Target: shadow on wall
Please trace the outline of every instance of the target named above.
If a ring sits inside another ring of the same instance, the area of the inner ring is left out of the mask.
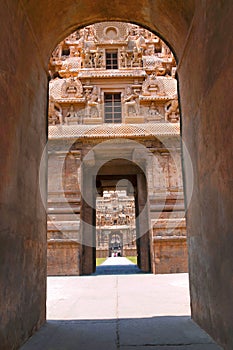
[[[88,350],[115,350],[119,349],[130,350],[137,349],[144,350],[148,350],[156,348],[165,350],[172,349],[184,349],[201,350],[220,350],[221,348],[216,345],[210,337],[193,322],[189,316],[160,316],[162,317],[117,319],[89,320],[65,320],[48,321],[20,350],[75,350],[73,349]]]
[[[103,265],[97,266],[96,271],[96,272],[91,275],[122,275],[137,274],[141,274],[146,272],[141,271],[137,265],[135,264],[131,264],[133,265]]]

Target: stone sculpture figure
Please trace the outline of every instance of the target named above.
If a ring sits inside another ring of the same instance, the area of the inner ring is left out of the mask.
[[[154,102],[152,102],[149,108],[148,112],[148,116],[150,120],[161,120],[162,118],[162,116],[159,111]]]
[[[103,68],[103,63],[104,65],[103,58],[103,51],[98,47],[97,46],[96,52],[94,54],[94,67],[97,68]]]
[[[100,102],[98,89],[97,86],[94,86],[92,92],[87,98],[87,113],[88,117],[98,117],[99,115],[99,102]]]
[[[128,54],[124,46],[123,46],[120,52],[120,67],[125,68],[127,67],[128,58]]]
[[[86,50],[83,51],[83,61],[82,61],[84,69],[85,68],[93,68],[93,64],[92,55],[89,48],[87,46]]]
[[[134,47],[133,52],[131,63],[131,67],[141,67],[142,65],[142,53],[140,48]]]
[[[75,122],[79,123],[79,119],[80,119],[77,113],[76,113],[73,105],[71,105],[68,112],[67,113],[65,117],[65,122],[68,126],[70,122]]]
[[[62,110],[60,106],[56,103],[54,101],[52,98],[50,98],[49,105],[48,118],[49,116],[49,123],[50,125],[54,125],[59,124],[57,123],[63,124],[63,119]]]
[[[139,115],[139,111],[138,104],[136,100],[138,98],[138,94],[132,91],[131,87],[129,85],[126,90],[126,93],[124,97],[125,109],[125,116],[134,115]]]
[[[165,117],[167,121],[174,123],[179,121],[179,106],[178,99],[174,99],[174,100],[169,101],[167,105],[165,107]]]

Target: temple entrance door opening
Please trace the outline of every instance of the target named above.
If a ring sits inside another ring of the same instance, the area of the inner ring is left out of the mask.
[[[83,227],[81,234],[89,239],[94,244],[83,245],[83,263],[82,269],[84,274],[90,273],[95,271],[96,257],[121,256],[133,255],[137,257],[137,265],[143,272],[151,272],[150,240],[149,219],[149,211],[147,207],[147,194],[146,179],[143,170],[133,162],[125,159],[115,159],[105,162],[102,161],[103,166],[99,166],[101,160],[97,157],[90,168],[84,166],[83,173],[83,180],[89,183],[88,188],[95,185],[96,193],[93,189],[91,196],[82,203],[82,216]],[[83,187],[88,185],[83,182]],[[95,222],[92,228],[90,224]],[[89,223],[88,228],[86,225],[87,221]]]
[[[136,231],[136,220],[134,187],[131,181],[127,178],[121,179],[121,177],[115,178],[107,175],[103,177],[98,176],[97,180],[99,197],[98,195],[96,199],[96,258],[101,259],[109,257],[117,257],[121,256],[126,257],[133,257],[133,261],[137,260]]]
[[[112,233],[109,238],[109,255],[110,257],[121,256],[123,255],[123,235],[120,233]]]

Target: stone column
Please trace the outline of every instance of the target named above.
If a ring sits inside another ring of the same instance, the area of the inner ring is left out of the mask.
[[[151,271],[150,252],[150,240],[149,217],[149,210],[147,202],[147,187],[145,175],[141,173],[142,174],[137,174],[137,183],[136,206],[136,211],[137,241],[138,261],[138,265],[142,271],[147,272]]]
[[[83,161],[81,173],[81,195],[80,224],[80,228],[82,243],[82,265],[81,274],[90,274],[95,271],[96,263],[96,237],[95,222],[96,218],[95,203],[95,191],[96,185],[94,182],[95,179],[94,174],[94,159],[90,159]]]

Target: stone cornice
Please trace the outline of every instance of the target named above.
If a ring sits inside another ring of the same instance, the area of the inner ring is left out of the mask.
[[[144,78],[147,75],[145,71],[137,69],[130,69],[122,70],[124,69],[108,70],[100,70],[94,69],[96,70],[86,69],[88,70],[81,69],[83,70],[79,72],[78,77],[79,79],[88,78],[115,78],[120,77],[118,78],[131,77],[140,77]]]
[[[68,139],[77,138],[82,139],[105,138],[138,137],[163,136],[167,136],[172,135],[176,136],[180,134],[180,127],[179,123],[147,123],[143,124],[112,124],[90,125],[67,125],[49,126],[49,140],[60,139]]]

